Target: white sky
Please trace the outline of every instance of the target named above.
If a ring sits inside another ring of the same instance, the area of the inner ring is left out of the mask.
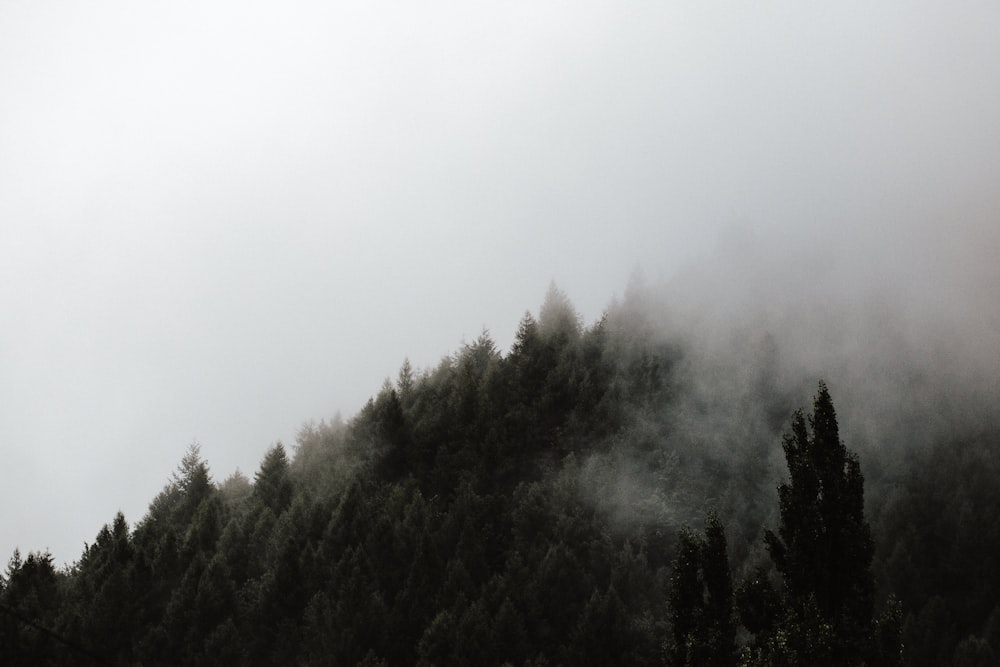
[[[947,234],[995,237],[1000,198],[1000,6],[993,2],[490,2],[61,2],[5,0],[0,9],[0,562],[14,550],[51,549],[58,563],[71,562],[119,508],[135,523],[191,443],[198,440],[218,480],[239,468],[251,476],[268,446],[280,438],[290,445],[304,420],[353,414],[405,358],[427,368],[487,327],[505,349],[525,308],[535,309],[554,278],[591,323],[638,264],[652,280],[667,278],[741,229],[847,247],[856,242],[887,248],[918,235],[926,254]]]

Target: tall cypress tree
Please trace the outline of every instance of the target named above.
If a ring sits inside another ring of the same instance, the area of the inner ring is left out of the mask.
[[[708,515],[704,538],[685,527],[680,531],[677,553],[673,562],[670,597],[670,615],[674,642],[668,653],[668,662],[676,667],[733,667],[736,663],[735,640],[736,630],[733,615],[733,588],[728,560],[726,538],[718,516],[713,512]]]
[[[840,438],[836,414],[826,385],[820,381],[811,416],[807,420],[800,410],[794,414],[790,433],[785,435],[783,446],[790,478],[778,486],[780,518],[778,534],[766,530],[765,538],[767,549],[785,584],[785,606],[790,620],[786,629],[791,636],[811,636],[822,638],[814,648],[827,659],[839,665],[859,664],[863,661],[871,643],[874,583],[870,568],[874,549],[871,532],[863,511],[863,480],[857,455],[847,450]]]

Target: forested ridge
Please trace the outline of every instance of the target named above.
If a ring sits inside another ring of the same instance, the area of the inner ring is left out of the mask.
[[[1000,650],[1000,434],[989,419],[935,429],[933,441],[910,446],[905,441],[922,423],[900,423],[898,443],[854,442],[838,424],[837,368],[820,377],[790,379],[776,372],[782,346],[766,334],[745,344],[752,353],[733,366],[698,364],[691,340],[659,322],[642,287],[635,285],[596,322],[584,326],[566,296],[553,285],[537,315],[524,314],[509,352],[499,351],[487,331],[430,369],[413,369],[408,361],[353,418],[303,425],[294,446],[274,445],[250,480],[238,472],[219,480],[193,444],[143,518],[113,517],[71,566],[59,569],[45,552],[14,553],[0,579],[0,659],[1,664],[222,665],[996,665]]]

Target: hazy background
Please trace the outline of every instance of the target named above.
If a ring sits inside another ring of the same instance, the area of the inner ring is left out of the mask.
[[[817,268],[825,290],[848,305],[872,286],[923,323],[976,322],[954,340],[996,342],[996,305],[1000,235],[1000,6],[992,2],[545,3],[57,2],[0,2],[0,560],[14,550],[51,549],[58,563],[71,562],[119,508],[134,524],[195,439],[219,481],[238,468],[252,476],[265,450],[278,438],[290,445],[304,420],[352,415],[406,357],[426,368],[486,327],[505,350],[526,307],[535,309],[554,278],[588,322],[594,321],[638,264],[651,281],[674,281],[684,317],[725,321],[746,304],[726,281],[754,284],[753,303],[792,303]]]

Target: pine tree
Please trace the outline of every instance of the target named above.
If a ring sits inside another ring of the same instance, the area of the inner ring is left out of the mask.
[[[733,588],[729,563],[726,537],[721,523],[717,515],[712,511],[707,518],[705,532],[706,536],[702,556],[702,569],[706,592],[705,601],[705,612],[709,622],[711,637],[712,651],[708,661],[704,664],[716,667],[735,664],[735,645],[736,631],[733,604]]]
[[[408,407],[412,397],[415,384],[414,372],[409,358],[405,358],[403,363],[398,373],[396,387],[399,398],[404,407]]]
[[[677,554],[673,562],[670,597],[670,615],[673,631],[673,644],[669,652],[669,662],[676,667],[700,666],[727,667],[736,665],[735,640],[735,625],[733,615],[733,590],[727,554],[726,538],[719,519],[713,512],[707,517],[705,538],[685,527],[680,530]]]
[[[539,312],[538,323],[540,333],[544,337],[561,339],[557,342],[562,345],[571,340],[575,340],[580,334],[580,319],[568,297],[554,282],[551,282]]]
[[[289,462],[283,445],[279,440],[266,454],[255,477],[252,495],[277,516],[281,514],[291,503],[293,492],[293,486],[289,476]]]
[[[826,385],[821,382],[814,403],[813,413],[807,420],[800,410],[793,417],[790,433],[785,435],[783,446],[790,478],[778,486],[780,519],[778,534],[766,530],[765,542],[773,562],[784,582],[785,631],[790,638],[813,638],[796,648],[800,659],[843,665],[862,664],[871,649],[874,586],[871,569],[874,547],[870,529],[864,516],[863,481],[858,457],[847,449],[840,439],[836,414]],[[801,655],[814,650],[816,655]]]
[[[164,503],[170,508],[172,524],[182,533],[194,516],[202,502],[215,492],[207,462],[202,458],[200,445],[192,443],[188,448],[177,469],[172,476],[171,482],[153,503]],[[151,516],[157,511],[152,505],[150,511]]]

